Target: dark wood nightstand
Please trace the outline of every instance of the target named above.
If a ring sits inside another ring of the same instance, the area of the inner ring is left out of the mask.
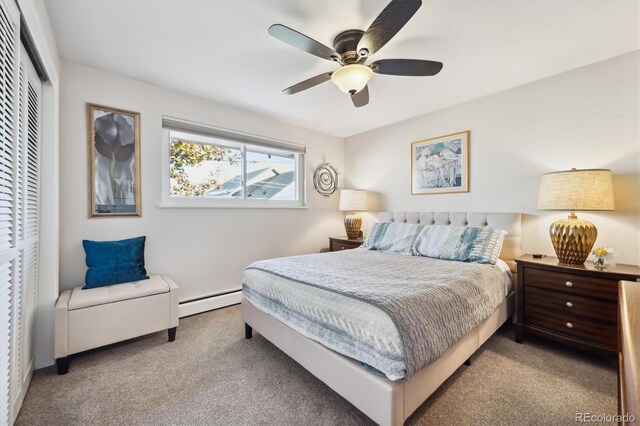
[[[343,250],[354,249],[360,246],[364,242],[364,238],[353,239],[349,239],[345,236],[343,237],[329,237],[330,247],[330,251],[339,251]]]
[[[620,264],[599,270],[589,261],[583,265],[575,265],[559,264],[557,258],[551,257],[535,259],[529,254],[516,259],[518,267],[517,282],[517,312],[516,341],[521,343],[525,334],[534,334],[582,349],[602,354],[617,355],[617,337],[618,317],[617,313],[618,293],[618,284],[620,280],[636,281],[640,276],[640,266]]]

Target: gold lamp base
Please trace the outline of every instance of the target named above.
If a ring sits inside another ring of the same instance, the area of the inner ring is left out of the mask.
[[[572,212],[568,219],[563,219],[555,221],[550,227],[549,231],[553,246],[559,261],[566,264],[583,264],[589,255],[597,237],[597,230],[594,224],[585,220],[578,219],[576,215]]]
[[[361,217],[354,213],[351,213],[346,216],[344,221],[345,229],[348,239],[358,239],[360,236],[360,232],[362,224],[362,220]]]

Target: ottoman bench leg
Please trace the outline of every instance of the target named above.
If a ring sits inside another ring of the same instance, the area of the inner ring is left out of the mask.
[[[58,358],[56,359],[56,363],[58,375],[63,375],[68,373],[69,367],[69,361],[68,357],[64,357],[62,358]]]
[[[168,341],[171,342],[175,341],[177,327],[173,327],[168,329]]]

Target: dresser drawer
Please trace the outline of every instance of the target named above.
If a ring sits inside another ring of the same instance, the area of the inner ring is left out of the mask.
[[[331,245],[331,251],[336,251],[352,249],[355,247],[352,245],[339,242],[332,242]]]
[[[613,301],[617,301],[617,281],[600,278],[547,270],[532,268],[525,268],[524,273],[524,285],[527,287],[534,287],[562,292],[567,294],[597,298],[607,299]]]
[[[555,311],[536,305],[527,305],[525,308],[525,319],[526,323],[562,334],[567,336],[571,336],[595,343],[615,348],[617,344],[617,324],[615,323],[594,320],[582,317],[569,312]]]
[[[337,251],[353,249],[358,248],[362,243],[363,242],[357,241],[350,242],[333,240],[331,241],[330,242],[330,251]]]
[[[602,322],[617,323],[617,303],[610,300],[589,298],[580,296],[533,287],[525,287],[525,305],[544,309],[550,312],[564,313],[586,319]]]

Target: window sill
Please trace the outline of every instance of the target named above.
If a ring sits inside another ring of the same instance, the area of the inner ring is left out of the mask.
[[[161,209],[308,209],[308,205],[282,204],[265,204],[261,203],[259,204],[237,203],[205,203],[171,202],[163,202],[156,205]]]

